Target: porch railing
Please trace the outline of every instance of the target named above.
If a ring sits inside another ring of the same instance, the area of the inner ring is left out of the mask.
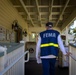
[[[24,46],[22,46],[13,51],[9,53],[5,54],[3,55],[5,56],[0,57],[0,75],[25,75],[25,71],[24,73],[25,69],[24,66],[25,68],[25,62],[28,62],[29,60],[29,52],[27,51],[24,52]],[[24,58],[27,53],[27,60],[24,59],[26,58]]]
[[[70,54],[69,61],[69,75],[76,75],[76,66],[75,68],[76,64],[76,47],[71,46],[70,45],[69,50],[72,54],[71,56]]]

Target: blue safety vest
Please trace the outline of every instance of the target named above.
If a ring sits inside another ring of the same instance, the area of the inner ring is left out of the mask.
[[[54,30],[48,30],[44,31],[40,33],[41,41],[41,47],[40,45],[41,51],[41,56],[52,55],[58,56],[58,39],[57,41],[58,36],[60,33],[58,31]]]

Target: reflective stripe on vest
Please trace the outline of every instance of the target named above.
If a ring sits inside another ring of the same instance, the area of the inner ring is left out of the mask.
[[[41,47],[46,47],[51,46],[58,47],[58,44],[53,43],[49,43],[47,44],[41,44],[40,48]]]

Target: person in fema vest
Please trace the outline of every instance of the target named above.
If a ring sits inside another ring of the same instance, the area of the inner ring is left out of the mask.
[[[55,68],[56,58],[58,55],[58,51],[60,46],[60,49],[65,56],[69,56],[71,53],[70,52],[66,52],[61,38],[60,35],[60,33],[58,31],[54,30],[53,30],[52,26],[53,28],[53,23],[52,22],[48,22],[47,24],[46,22],[46,30],[42,32],[39,34],[38,41],[36,47],[36,59],[38,64],[42,63],[43,73],[43,75],[55,75]]]

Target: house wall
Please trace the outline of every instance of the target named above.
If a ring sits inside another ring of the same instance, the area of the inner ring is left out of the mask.
[[[18,20],[19,25],[20,25],[24,28],[28,28],[27,24],[24,20],[19,14],[17,10],[13,7],[12,3],[8,0],[0,0],[0,25],[5,27],[9,29],[11,29],[11,26],[14,20]]]

